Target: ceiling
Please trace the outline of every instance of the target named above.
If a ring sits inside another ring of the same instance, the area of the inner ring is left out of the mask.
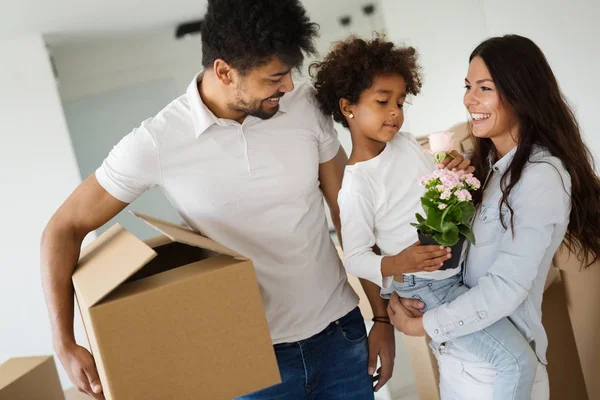
[[[34,33],[42,33],[50,44],[59,44],[72,41],[77,41],[112,35],[121,35],[126,32],[142,31],[157,28],[174,27],[180,23],[200,18],[206,6],[206,0],[60,0],[0,0],[0,39],[16,37]],[[337,19],[348,10],[360,9],[361,5],[370,0],[303,0],[312,19],[320,24],[323,31],[329,25],[337,26]]]

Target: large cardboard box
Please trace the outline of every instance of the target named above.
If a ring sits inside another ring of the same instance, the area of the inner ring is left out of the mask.
[[[40,357],[28,357],[12,358],[0,366],[0,400],[65,400],[56,367],[52,356],[42,356]]]
[[[117,224],[100,236],[83,251],[73,277],[76,296],[86,332],[107,400],[230,399],[279,383],[280,377],[274,352],[252,263],[229,249],[185,227],[138,214],[134,214],[165,235],[145,242],[136,237]]]
[[[585,389],[590,400],[600,399],[600,340],[598,336],[600,329],[600,262],[597,262],[588,268],[583,268],[585,264],[579,261],[576,255],[571,253],[564,244],[556,254],[553,261],[555,267],[560,270],[561,278],[568,317],[566,312],[561,321],[572,329],[571,340],[574,340],[574,345],[568,345],[578,353],[572,355],[578,357],[585,384]],[[567,370],[559,364],[555,373],[556,377],[559,373],[571,375],[573,370]],[[551,341],[549,353],[560,350],[562,343],[557,343],[553,351]],[[570,388],[562,385],[563,390]],[[549,363],[551,362],[550,358],[553,354],[549,354]],[[577,375],[573,375],[573,380],[577,378]],[[553,379],[551,375],[551,387]]]

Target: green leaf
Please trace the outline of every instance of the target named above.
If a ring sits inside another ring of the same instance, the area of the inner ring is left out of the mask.
[[[451,229],[449,229],[442,234],[442,237],[445,243],[447,243],[447,246],[453,246],[458,243],[459,237],[459,229],[454,225],[453,224]]]
[[[457,226],[451,222],[443,222],[441,225],[441,232],[444,233],[450,230],[451,230]]]
[[[431,208],[427,214],[427,218],[426,221],[427,225],[431,227],[434,231],[440,232],[442,231],[441,220],[442,214],[441,210],[437,209],[437,207],[433,207],[435,208]]]
[[[437,208],[436,204],[430,199],[426,197],[422,197],[421,200],[421,204],[425,207],[433,208]]]
[[[457,205],[453,205],[450,210],[448,214],[447,220],[453,222],[451,223],[457,224],[461,222],[462,220],[462,215],[463,213],[461,208]]]
[[[438,199],[440,194],[439,193],[436,189],[431,189],[425,192],[424,197],[426,197],[432,200],[434,200]]]
[[[444,239],[444,237],[442,233],[435,233],[432,235],[434,240],[441,245],[449,247],[451,247],[453,244]]]
[[[426,222],[425,218],[418,213],[416,213],[415,216],[419,224],[424,224]]]
[[[460,223],[461,219],[461,213],[462,213],[459,207],[455,206],[448,206],[444,211],[443,215],[442,216],[442,222],[441,220],[442,228],[446,223],[450,223],[453,225]],[[443,229],[443,231],[447,230],[448,229]]]
[[[434,233],[432,236],[435,241],[441,245],[445,245],[443,239],[442,234],[440,233]]]
[[[451,207],[446,207],[443,211],[442,218],[441,216],[441,221],[442,225],[443,225],[449,212],[451,209]],[[438,208],[439,210],[439,207]]]
[[[467,238],[471,244],[476,244],[474,234],[471,229],[468,226],[460,224],[458,227],[460,234],[461,234]]]
[[[469,224],[475,212],[475,208],[473,204],[470,202],[460,202],[459,206],[462,212],[462,223],[465,224]]]

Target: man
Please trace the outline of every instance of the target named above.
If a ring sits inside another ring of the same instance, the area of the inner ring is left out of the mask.
[[[331,120],[322,115],[312,100],[312,89],[306,84],[294,89],[290,71],[302,64],[304,53],[313,54],[317,26],[310,22],[299,0],[210,0],[202,29],[203,73],[197,76],[184,94],[121,140],[96,172],[85,180],[61,206],[47,225],[42,238],[42,280],[52,326],[55,351],[76,388],[99,400],[104,396],[91,353],[75,343],[73,332],[73,292],[71,278],[84,236],[103,225],[152,186],[160,188],[188,225],[253,260],[282,377],[283,383],[248,396],[243,399],[297,398],[362,399],[373,398],[373,377],[379,356],[382,365],[375,387],[376,391],[391,378],[395,350],[392,325],[376,322],[367,341],[364,322],[357,307],[357,297],[349,284],[329,235],[323,203],[323,197],[331,209],[334,223],[339,233],[337,197],[347,158],[336,136]],[[375,315],[385,320],[386,306],[375,284],[363,283]]]

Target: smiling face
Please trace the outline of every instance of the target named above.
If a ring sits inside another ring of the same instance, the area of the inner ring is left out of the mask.
[[[279,108],[279,101],[284,94],[293,90],[294,86],[291,75],[291,68],[285,64],[276,56],[269,63],[252,69],[242,76],[241,74],[237,74],[237,84],[234,89],[233,95],[234,99],[228,103],[228,108],[232,111],[252,116],[263,119],[268,119],[275,115]]]
[[[469,63],[468,73],[465,82],[466,91],[464,97],[464,104],[471,116],[473,127],[473,133],[475,137],[492,139],[498,148],[498,143],[509,142],[516,142],[518,139],[519,120],[514,110],[507,102],[503,100],[485,63],[481,57],[476,57]]]
[[[395,74],[375,75],[371,87],[362,92],[357,103],[348,107],[349,111],[353,114],[353,118],[346,117],[353,135],[360,135],[372,140],[379,142],[388,142],[392,140],[401,127],[404,121],[404,116],[403,109],[406,96],[406,84],[405,80],[401,75]]]

